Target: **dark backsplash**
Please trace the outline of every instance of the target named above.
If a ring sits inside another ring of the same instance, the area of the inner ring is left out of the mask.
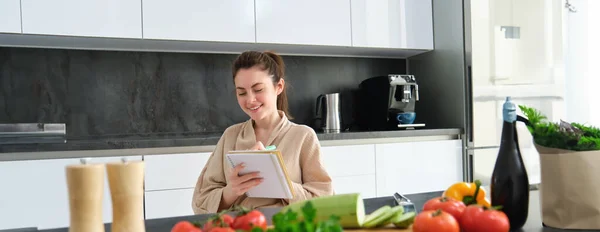
[[[185,133],[220,132],[232,124],[244,121],[248,118],[238,106],[235,97],[230,66],[237,55],[219,54],[164,53],[13,48],[0,48],[0,123],[66,123],[68,138],[82,138],[93,136],[145,135],[163,133]],[[344,93],[356,88],[361,81],[369,77],[391,73],[406,73],[406,60],[387,59],[290,56],[283,56],[287,66],[288,92],[293,122],[312,125],[316,97],[321,93],[340,92]]]

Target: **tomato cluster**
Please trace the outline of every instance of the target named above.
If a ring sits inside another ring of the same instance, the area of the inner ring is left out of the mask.
[[[259,228],[266,232],[267,226],[267,221],[265,215],[261,212],[257,210],[242,210],[238,215],[234,217],[228,214],[224,211],[208,219],[201,226],[188,221],[181,221],[174,225],[170,232],[234,232],[239,230],[244,231],[250,231],[255,228]]]
[[[452,198],[444,197],[437,197],[427,201],[423,207],[423,211],[416,216],[413,225],[413,232],[428,232],[432,231],[443,232],[498,232],[508,232],[510,228],[508,217],[501,211],[478,204],[466,205],[461,201]]]

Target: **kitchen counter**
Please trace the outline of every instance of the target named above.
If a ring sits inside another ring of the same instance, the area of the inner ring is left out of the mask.
[[[55,144],[28,144],[0,145],[0,161],[40,159],[40,152],[54,153],[43,157],[64,158],[107,156],[113,154],[119,156],[125,154],[140,155],[145,153],[208,152],[213,150],[222,133],[186,133],[184,134],[165,134],[100,136],[85,138],[67,138],[67,143]],[[381,131],[363,132],[321,133],[317,134],[322,146],[352,144],[411,141],[421,139],[436,140],[457,139],[462,132],[460,129],[417,129],[415,130]],[[68,154],[74,151],[78,154]]]
[[[535,190],[532,190],[530,196],[529,212],[528,219],[524,227],[518,231],[533,232],[551,232],[568,231],[570,230],[565,230],[542,227],[539,199],[539,191]],[[168,218],[147,220],[145,223],[147,232],[159,232],[170,231],[170,230],[174,224],[181,220],[200,221],[204,220],[211,215],[194,215],[192,216],[188,216]],[[367,213],[371,213],[376,209],[386,204],[395,205],[395,200],[391,197],[385,197],[365,199],[365,209]],[[415,203],[417,209],[422,209],[423,204],[428,200],[434,197],[441,195],[442,192],[432,192],[428,193],[412,194],[405,196]],[[268,219],[270,224],[271,216],[279,210],[275,208],[270,209],[262,209]],[[66,232],[69,230],[63,227],[62,229],[44,230],[39,230],[46,232]],[[110,232],[110,224],[105,224],[106,231]],[[577,230],[579,232],[594,231],[596,230]],[[31,231],[39,231],[37,230],[28,230]]]

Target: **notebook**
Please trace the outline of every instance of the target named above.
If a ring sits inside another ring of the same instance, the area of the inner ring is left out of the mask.
[[[231,167],[234,167],[243,162],[247,166],[240,172],[240,176],[247,173],[259,171],[259,175],[263,178],[263,182],[246,192],[247,197],[264,198],[271,198],[292,199],[294,196],[292,185],[279,150],[272,150],[268,151],[264,150],[259,150],[257,151],[231,151],[227,154]]]

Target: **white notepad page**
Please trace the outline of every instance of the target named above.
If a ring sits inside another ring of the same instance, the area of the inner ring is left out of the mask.
[[[249,190],[246,194],[248,197],[265,198],[276,198],[289,199],[293,198],[293,191],[288,183],[284,169],[280,164],[278,156],[272,153],[258,153],[245,152],[241,153],[231,153],[226,155],[229,160],[232,168],[243,162],[246,166],[239,174],[241,175],[257,171],[259,172],[259,176],[263,178],[263,182]]]

